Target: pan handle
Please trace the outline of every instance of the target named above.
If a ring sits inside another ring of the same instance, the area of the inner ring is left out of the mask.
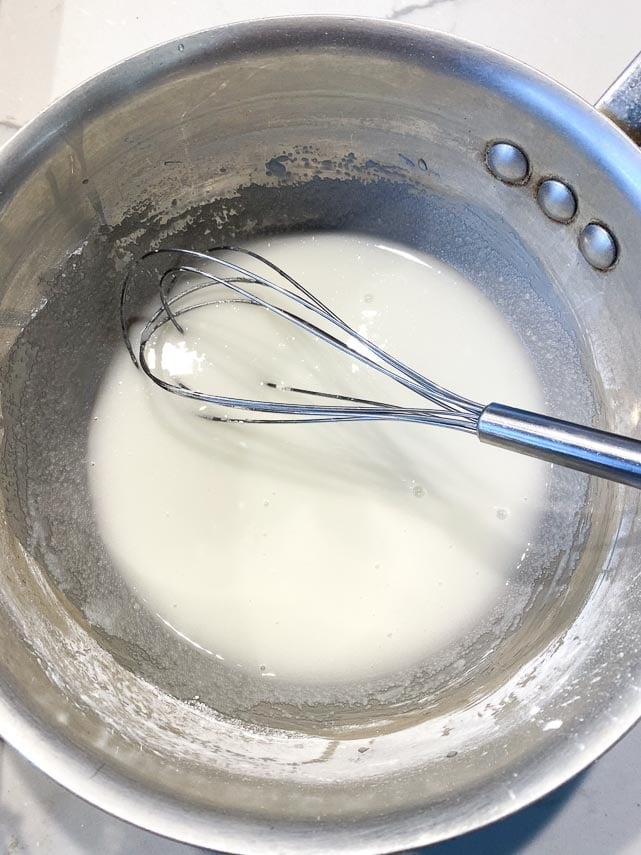
[[[641,145],[641,52],[632,61],[608,88],[595,105],[596,109],[606,116],[625,132],[637,145]]]

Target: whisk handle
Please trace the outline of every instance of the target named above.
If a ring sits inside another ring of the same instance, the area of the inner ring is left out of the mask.
[[[512,450],[593,475],[641,489],[641,441],[566,421],[492,402],[480,414],[477,429],[478,437],[482,442]]]

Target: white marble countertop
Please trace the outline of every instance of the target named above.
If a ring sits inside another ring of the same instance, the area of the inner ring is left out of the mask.
[[[378,16],[429,26],[498,48],[544,71],[593,102],[641,47],[641,3],[637,0],[611,0],[606,4],[592,0],[491,0],[273,0],[63,0],[0,0],[0,145],[51,100],[90,75],[132,53],[181,34],[235,20],[286,14],[325,13]],[[489,828],[429,849],[429,855],[558,855],[579,851],[583,855],[636,855],[641,852],[641,724],[592,768],[541,802]],[[0,743],[0,850],[3,855],[131,855],[191,855],[202,850],[168,841],[118,821],[70,794],[38,772],[9,747]]]

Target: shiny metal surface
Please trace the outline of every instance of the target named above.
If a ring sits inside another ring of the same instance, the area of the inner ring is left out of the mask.
[[[615,742],[641,716],[641,606],[639,493],[554,467],[541,525],[520,573],[490,624],[427,670],[390,679],[389,684],[312,698],[299,686],[273,693],[237,681],[160,636],[96,545],[85,485],[86,426],[96,390],[118,339],[118,292],[127,263],[156,240],[205,245],[288,228],[352,227],[428,250],[466,274],[512,323],[538,368],[553,413],[639,438],[641,295],[638,284],[641,163],[636,147],[598,112],[551,81],[491,51],[413,27],[352,19],[298,18],[236,25],[194,35],[143,53],[84,84],[20,131],[0,153],[0,314],[2,448],[0,530],[0,731],[27,757],[71,790],[123,818],[172,837],[229,852],[392,852],[450,837],[511,813],[576,774]],[[484,158],[487,140],[524,140],[535,177],[570,176],[581,205],[581,222],[563,229],[542,215],[531,189],[489,180]],[[607,277],[583,262],[576,247],[579,229],[593,219],[609,224],[624,251]]]
[[[477,433],[481,442],[526,454],[639,489],[641,485],[641,441],[589,428],[565,421],[499,404],[491,403],[479,415]]]
[[[521,184],[527,180],[530,168],[526,154],[516,145],[508,142],[495,142],[488,147],[486,155],[486,161],[489,169],[494,176],[507,183],[514,184]]]
[[[549,218],[561,223],[569,223],[574,217],[577,210],[577,200],[571,187],[558,179],[546,179],[539,184],[537,191],[537,199],[542,210]]]
[[[619,252],[616,240],[611,231],[601,223],[591,222],[583,228],[579,236],[579,247],[583,256],[589,264],[597,270],[608,271],[617,261]]]
[[[601,97],[596,104],[596,108],[616,124],[637,144],[641,144],[641,53],[632,61]]]

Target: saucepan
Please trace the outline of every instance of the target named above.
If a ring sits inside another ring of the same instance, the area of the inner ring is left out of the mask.
[[[203,32],[143,52],[92,79],[48,108],[10,141],[0,154],[0,321],[2,434],[0,544],[0,732],[25,756],[67,788],[121,818],[182,841],[236,853],[389,852],[442,840],[505,816],[571,778],[616,742],[641,717],[641,518],[637,491],[552,467],[540,527],[512,586],[481,632],[411,675],[390,675],[385,684],[324,689],[253,681],[227,672],[159,628],[113,569],[96,532],[87,485],[85,440],[100,380],[119,341],[117,294],[131,259],[164,241],[199,247],[276,232],[309,229],[347,229],[386,237],[428,251],[458,269],[494,302],[523,341],[540,376],[550,414],[641,437],[641,285],[641,153],[641,71],[633,65],[594,108],[537,72],[492,51],[424,29],[371,20],[313,17],[246,22]]]

